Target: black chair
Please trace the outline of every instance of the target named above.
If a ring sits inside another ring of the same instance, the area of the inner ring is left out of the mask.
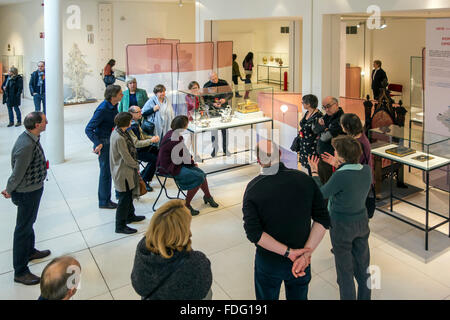
[[[160,185],[161,186],[160,191],[152,207],[153,211],[157,211],[155,209],[156,204],[158,201],[164,189],[167,198],[170,199],[180,199],[180,192],[186,199],[186,195],[180,187],[175,179],[172,175],[168,174],[164,174],[160,172],[160,167],[158,167],[155,173],[155,175]],[[168,178],[169,178],[173,179],[178,189],[178,192],[177,197],[170,197],[166,188],[166,183]],[[162,183],[160,178],[164,178]]]

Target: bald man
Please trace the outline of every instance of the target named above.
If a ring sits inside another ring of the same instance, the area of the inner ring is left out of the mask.
[[[233,96],[232,90],[227,81],[218,78],[217,72],[211,72],[209,75],[209,81],[204,84],[204,88],[218,88],[209,95],[204,96],[205,104],[210,107],[210,114],[214,113],[216,116],[220,116],[218,111],[225,108],[229,103]],[[213,149],[211,155],[213,157],[215,157],[218,151],[218,131],[214,129],[211,133],[211,140],[213,145]],[[221,129],[222,135],[222,142],[223,151],[225,155],[229,155],[227,148],[227,129]]]
[[[319,139],[317,145],[317,154],[320,156],[326,152],[332,155],[334,154],[334,149],[331,144],[331,140],[339,135],[345,134],[342,129],[340,123],[340,119],[344,112],[339,106],[338,100],[333,97],[329,96],[323,99],[322,104],[325,115],[312,125],[312,129],[315,134],[319,135]],[[325,184],[331,176],[333,172],[332,166],[320,159],[319,166],[319,175],[322,183]]]
[[[80,281],[81,269],[81,265],[75,258],[68,256],[53,259],[44,269],[41,276],[41,284],[40,282],[41,294],[38,300],[68,300],[75,295]]]
[[[271,141],[264,140],[257,143],[257,160],[263,172],[249,183],[244,194],[243,209],[244,228],[248,239],[256,245],[255,266],[254,278],[256,298],[260,300],[278,300],[282,282],[284,281],[287,300],[307,300],[308,286],[311,279],[310,261],[311,255],[322,239],[330,224],[328,212],[322,194],[312,178],[301,171],[289,169],[280,161],[281,153],[279,147]],[[293,263],[296,259],[301,268],[293,270]]]

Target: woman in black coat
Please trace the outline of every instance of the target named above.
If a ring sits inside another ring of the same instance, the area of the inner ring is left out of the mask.
[[[21,114],[19,106],[21,105],[21,95],[23,91],[23,80],[22,76],[18,75],[18,69],[11,66],[8,79],[6,83],[5,88],[4,94],[6,95],[6,102],[8,110],[9,122],[8,127],[14,126],[14,119],[13,108],[15,112],[17,120],[16,127],[21,126]]]

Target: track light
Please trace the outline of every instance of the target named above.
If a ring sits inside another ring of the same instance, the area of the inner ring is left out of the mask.
[[[387,26],[386,22],[383,18],[383,24],[378,28],[381,29],[385,29]]]
[[[179,0],[179,5],[178,3],[179,7],[183,7],[183,5],[182,0]]]

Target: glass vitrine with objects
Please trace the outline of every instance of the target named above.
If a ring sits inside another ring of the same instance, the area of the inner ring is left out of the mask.
[[[273,95],[273,87],[257,86],[255,85],[251,87],[241,86],[223,86],[204,88],[200,88],[195,86],[189,90],[179,90],[183,113],[188,116],[190,121],[188,130],[195,133],[211,130],[221,129],[265,122],[272,121],[273,113],[273,104],[271,98]]]
[[[411,225],[425,232],[425,250],[429,249],[428,237],[430,232],[444,225],[449,226],[450,200],[448,193],[448,187],[450,179],[450,137],[429,132],[392,125],[369,130],[369,137],[373,143],[371,152],[374,156],[375,176],[376,183],[380,183],[383,179],[388,180],[388,203],[382,197],[376,206],[379,211]],[[412,210],[397,212],[396,205],[400,202],[408,204],[422,211],[425,219],[421,219],[419,223],[412,218],[409,214]],[[405,181],[413,184],[398,187],[408,167],[414,169]],[[440,172],[441,183],[430,179],[430,172]],[[432,204],[430,198],[431,188],[442,195],[442,197],[435,197]],[[436,206],[441,200],[440,206],[448,209],[443,212],[434,211]],[[417,176],[422,177],[422,181],[418,180]],[[405,193],[404,189],[412,191]],[[434,222],[440,219],[439,224]],[[397,180],[395,185],[393,180]]]
[[[178,91],[178,109],[189,118],[188,131],[190,135],[191,152],[196,155],[196,160],[202,163],[206,161],[224,157],[233,158],[233,162],[239,166],[251,163],[254,159],[252,152],[256,144],[258,137],[267,135],[271,137],[273,125],[273,88],[259,85],[245,86],[214,86],[205,88],[190,84],[190,89]],[[221,169],[213,172],[221,171]]]

